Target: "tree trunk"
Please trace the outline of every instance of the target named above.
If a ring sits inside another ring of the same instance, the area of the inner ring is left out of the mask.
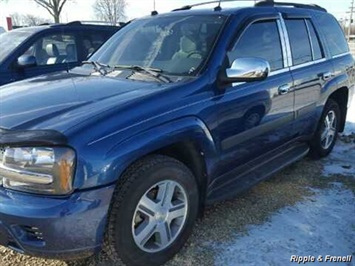
[[[56,23],[60,23],[60,14],[57,12],[55,12],[53,17],[54,17],[55,24]]]

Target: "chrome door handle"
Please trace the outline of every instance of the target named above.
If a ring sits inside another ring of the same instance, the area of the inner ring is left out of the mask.
[[[283,85],[278,88],[278,91],[279,95],[284,95],[290,92],[290,86],[287,84]]]
[[[325,81],[330,79],[333,75],[331,72],[325,72],[327,73],[323,73],[322,76],[323,80],[325,80]]]

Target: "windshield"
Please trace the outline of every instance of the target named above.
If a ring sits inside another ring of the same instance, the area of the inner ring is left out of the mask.
[[[101,49],[89,59],[112,67],[117,66],[136,66],[159,69],[167,74],[178,75],[193,75],[197,73],[210,54],[214,43],[220,31],[225,20],[225,16],[215,15],[194,15],[192,16],[178,16],[154,17],[134,21],[122,29],[100,48]]]
[[[4,33],[0,34],[0,48],[1,46],[0,53],[0,62],[1,62],[16,48],[25,40],[34,33],[30,31],[11,31]]]

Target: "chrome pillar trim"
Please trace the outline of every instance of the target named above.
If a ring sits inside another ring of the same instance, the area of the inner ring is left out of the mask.
[[[306,19],[303,19],[304,23],[305,23],[308,35],[309,42],[311,47],[312,56],[312,60],[315,60],[315,55],[314,46],[312,41],[309,27]]]
[[[291,48],[288,34],[285,22],[283,18],[281,13],[279,13],[279,17],[280,25],[282,29],[282,36],[285,42],[287,57],[287,65],[284,67],[289,67],[293,65],[292,58]]]
[[[283,67],[288,67],[287,49],[286,42],[284,35],[284,32],[281,23],[281,22],[278,18],[277,23],[277,24],[279,32],[281,44],[283,60]]]

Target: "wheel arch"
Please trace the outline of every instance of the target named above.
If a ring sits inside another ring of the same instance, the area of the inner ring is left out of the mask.
[[[211,169],[217,159],[217,155],[216,146],[209,129],[201,120],[195,117],[186,117],[181,119],[170,122],[151,129],[131,137],[122,143],[113,147],[107,155],[109,161],[112,161],[107,174],[111,176],[107,179],[114,181],[120,178],[126,170],[133,164],[144,157],[155,154],[166,155],[178,160],[186,165],[195,176],[200,194],[201,214],[204,206],[206,191]]]
[[[191,140],[184,140],[162,148],[151,153],[152,154],[158,154],[168,156],[173,158],[181,162],[187,166],[193,174],[196,179],[199,191],[200,215],[204,214],[203,213],[204,207],[204,203],[206,198],[208,178],[206,162],[204,156],[205,155],[199,144]]]
[[[328,99],[331,99],[337,102],[340,108],[341,114],[340,128],[340,132],[343,132],[345,128],[347,112],[348,107],[349,95],[349,89],[346,87],[341,87],[333,92],[329,95]]]

